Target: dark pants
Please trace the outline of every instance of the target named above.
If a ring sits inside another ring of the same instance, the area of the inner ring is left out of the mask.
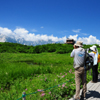
[[[93,80],[91,81],[96,82],[98,81],[98,64],[92,67],[93,76]]]

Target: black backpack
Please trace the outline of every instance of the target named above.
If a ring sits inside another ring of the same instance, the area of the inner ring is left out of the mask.
[[[92,56],[91,56],[87,53],[87,49],[85,49],[85,69],[86,71],[91,69],[93,66],[93,61],[94,61]]]

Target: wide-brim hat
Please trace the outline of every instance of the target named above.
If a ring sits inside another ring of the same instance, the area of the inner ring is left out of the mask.
[[[83,47],[83,42],[81,41],[77,41],[74,45],[81,47]]]
[[[97,48],[94,44],[91,48],[90,46],[90,50],[94,51],[95,53],[97,50]]]

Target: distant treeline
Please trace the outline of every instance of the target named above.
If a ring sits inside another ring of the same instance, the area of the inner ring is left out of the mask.
[[[43,45],[31,46],[24,45],[16,43],[3,42],[5,43],[0,42],[0,53],[6,52],[9,53],[35,53],[50,52],[54,52],[62,54],[66,53],[70,53],[73,49],[73,45],[69,44],[59,44],[61,43],[53,44],[47,44]],[[84,45],[84,48],[88,48],[92,45]],[[100,47],[98,45],[95,46]]]

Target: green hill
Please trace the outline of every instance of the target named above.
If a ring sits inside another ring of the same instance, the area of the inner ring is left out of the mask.
[[[70,53],[72,51],[73,47],[73,45],[69,44],[59,44],[61,43],[55,44],[48,44],[44,45],[30,46],[20,44],[16,43],[3,42],[5,43],[0,42],[0,53],[6,52],[9,53],[35,53],[50,52],[54,52],[62,54],[66,53]],[[92,45],[84,45],[84,48],[88,48]],[[98,48],[98,45],[97,46]]]

